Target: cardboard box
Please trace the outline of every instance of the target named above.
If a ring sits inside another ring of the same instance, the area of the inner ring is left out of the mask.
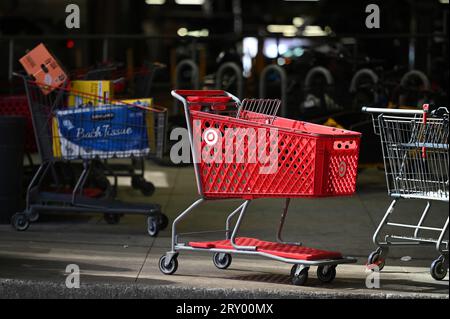
[[[69,96],[68,104],[70,107],[93,106],[100,106],[110,104],[110,99],[112,99],[114,95],[113,92],[114,87],[112,81],[72,81],[71,84],[71,91],[74,91]]]
[[[43,93],[47,95],[55,89],[65,83],[68,78],[65,72],[57,60],[52,55],[42,43],[41,43],[19,60],[29,76],[40,85]]]

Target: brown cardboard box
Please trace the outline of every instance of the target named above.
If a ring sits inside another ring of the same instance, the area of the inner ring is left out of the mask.
[[[67,79],[67,75],[57,61],[42,43],[41,43],[19,60],[22,65],[28,74],[34,80],[41,86],[42,92],[46,95],[53,91],[57,87],[63,84]]]

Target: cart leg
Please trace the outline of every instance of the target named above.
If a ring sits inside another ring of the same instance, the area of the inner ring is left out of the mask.
[[[179,222],[183,219],[196,207],[201,204],[204,200],[203,198],[200,198],[192,204],[184,211],[173,221],[172,228],[172,238],[171,251],[167,253],[168,258],[166,259],[166,263],[170,263],[170,260],[173,258],[173,254],[176,253],[175,246],[176,248],[177,240],[176,227]]]
[[[377,246],[386,246],[389,244],[386,242],[380,242],[378,239],[379,234],[385,225],[388,223],[390,215],[392,214],[398,201],[397,199],[394,199],[387,210],[383,218],[377,228],[373,236],[373,243]]]
[[[290,203],[291,199],[290,198],[286,198],[284,207],[283,208],[277,233],[277,242],[279,243],[291,245],[302,246],[302,243],[300,242],[287,242],[282,239],[282,232],[284,227],[286,216],[287,216]]]
[[[241,223],[246,211],[248,206],[250,202],[250,200],[246,200],[241,207],[240,214],[234,228],[231,236],[230,241],[232,245],[236,250],[240,250],[255,251],[257,247],[253,246],[241,246],[237,245],[235,241],[237,233],[238,233]]]
[[[420,228],[425,220],[426,217],[428,213],[431,206],[431,205],[430,201],[427,201],[427,204],[422,214],[416,229],[414,233],[414,237],[418,237],[419,236]]]
[[[47,174],[50,167],[50,163],[44,162],[39,167],[28,186],[27,190],[26,199],[26,210],[28,211],[30,210],[32,193],[33,188],[37,185],[39,187],[41,184],[44,178]]]
[[[380,242],[378,238],[380,233],[383,228],[389,221],[390,216],[393,212],[398,200],[394,199],[389,207],[386,212],[383,218],[377,228],[373,236],[373,242],[378,248],[369,255],[368,260],[368,265],[375,265],[378,267],[372,269],[380,271],[384,268],[385,264],[385,260],[389,252],[389,243],[386,241]]]
[[[231,239],[231,231],[230,226],[232,218],[240,211],[242,210],[242,208],[245,204],[245,202],[244,202],[236,209],[231,213],[228,216],[226,222],[226,239]]]
[[[448,217],[443,228],[438,239],[436,244],[436,248],[438,252],[444,255],[447,255],[447,268],[448,266],[448,240],[446,244],[445,243],[445,248],[442,247],[444,237],[447,232],[448,232],[449,219]]]
[[[83,165],[83,171],[78,180],[77,183],[74,188],[72,194],[72,205],[76,205],[76,198],[79,192],[80,193],[81,193],[84,187],[85,183],[90,171],[90,166],[88,162],[84,160]]]

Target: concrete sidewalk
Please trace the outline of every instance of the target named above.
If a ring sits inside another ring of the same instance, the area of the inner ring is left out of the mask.
[[[385,189],[383,172],[376,170],[365,170],[360,175],[357,195],[350,198],[337,198],[310,200],[293,200],[285,231],[287,241],[301,241],[307,246],[339,251],[358,258],[358,264],[338,266],[336,280],[330,284],[323,284],[316,278],[315,267],[311,268],[306,286],[302,287],[292,286],[289,281],[290,266],[266,259],[235,256],[231,267],[224,271],[215,268],[209,253],[182,253],[179,257],[179,269],[174,276],[164,276],[158,271],[158,259],[170,247],[170,233],[167,229],[155,240],[146,235],[144,218],[139,216],[125,216],[119,225],[107,225],[99,215],[78,215],[74,216],[54,215],[43,215],[40,222],[31,225],[28,231],[21,233],[15,231],[8,225],[0,225],[0,298],[54,297],[149,298],[397,298],[448,298],[448,276],[442,281],[436,281],[429,275],[429,266],[438,255],[434,248],[406,249],[392,249],[381,276],[381,289],[366,289],[366,256],[374,249],[371,237],[389,202]],[[148,178],[158,186],[156,194],[150,198],[143,197],[140,192],[124,186],[118,191],[122,199],[138,202],[154,201],[161,204],[165,213],[172,219],[197,198],[192,167],[168,168],[153,165],[148,167]],[[240,235],[270,240],[274,238],[282,202],[278,199],[252,201]],[[224,229],[226,214],[239,205],[238,201],[209,202],[197,209],[180,227],[181,232]],[[399,219],[412,222],[419,217],[422,202],[406,201],[398,207]],[[65,287],[67,264],[77,264],[81,270],[81,289],[71,289]],[[436,203],[428,221],[428,225],[441,227],[448,214],[448,205]],[[200,236],[182,237],[183,241],[221,238]]]

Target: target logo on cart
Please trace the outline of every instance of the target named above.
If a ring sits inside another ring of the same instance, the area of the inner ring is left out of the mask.
[[[208,129],[204,131],[203,138],[205,141],[209,146],[215,146],[219,139],[219,135],[215,129]]]
[[[344,177],[346,173],[347,169],[347,165],[346,162],[343,161],[339,164],[338,171],[340,177]]]

